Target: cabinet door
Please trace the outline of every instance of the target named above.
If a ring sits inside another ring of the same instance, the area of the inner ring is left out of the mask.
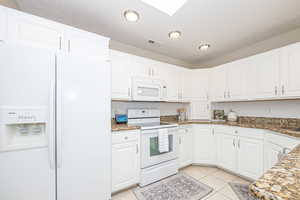
[[[184,91],[183,95],[186,100],[188,101],[196,99],[196,100],[200,100],[205,101],[203,100],[208,100],[208,93],[209,75],[209,70],[205,69],[199,69],[197,70],[188,70],[184,78]]]
[[[13,10],[9,10],[8,15],[8,31],[9,33],[8,38],[11,42],[37,47],[49,49],[54,50],[61,50],[62,46],[62,32],[63,26],[54,22],[49,21],[35,16],[19,12]]]
[[[166,99],[168,101],[178,101],[179,80],[179,71],[178,67],[164,63],[161,63],[161,67],[159,71],[159,78],[164,81],[167,90]]]
[[[130,70],[132,76],[137,77],[152,77],[153,70],[152,69],[153,66],[155,62],[153,60],[137,56],[131,55],[130,54],[131,59],[131,63]]]
[[[256,56],[255,55],[253,60],[252,61],[256,62],[254,63],[256,67],[256,98],[262,99],[278,97],[279,93],[279,59],[280,57],[279,50],[272,50],[272,51],[262,54]]]
[[[212,129],[209,125],[194,125],[193,137],[194,145],[194,163],[199,164],[215,164],[216,160],[216,143],[215,136]]]
[[[217,161],[220,166],[226,169],[234,171],[236,170],[236,150],[237,140],[236,136],[224,134],[218,134],[217,139],[217,149],[218,147],[217,154]]]
[[[210,107],[210,103],[207,101],[192,100],[190,103],[190,119],[210,119],[211,117]]]
[[[239,174],[255,179],[259,178],[263,173],[263,140],[253,139],[243,137],[239,137],[237,146],[238,148],[238,170]]]
[[[281,93],[282,96],[289,97],[299,97],[300,95],[300,81],[299,77],[300,71],[300,43],[297,43],[286,47],[282,49],[281,76],[281,82],[282,84],[280,89]]]
[[[107,59],[108,57],[108,39],[101,36],[74,28],[68,27],[65,31],[65,37],[63,41],[63,49],[67,51],[69,53],[80,55],[84,55],[102,57],[100,58]]]
[[[112,80],[112,99],[123,100],[130,100],[131,98],[131,77],[130,64],[131,66],[130,58],[129,54],[126,54],[118,51],[110,50],[111,69],[112,73],[111,72]]]
[[[227,98],[231,100],[239,100],[246,99],[245,94],[245,81],[246,75],[245,71],[246,67],[246,64],[244,60],[240,60],[229,64],[227,67],[228,67],[227,72]]]
[[[192,164],[193,160],[193,156],[191,152],[192,152],[193,146],[193,133],[191,128],[181,128],[179,131],[179,167],[181,168],[189,165]]]
[[[0,41],[4,41],[6,39],[7,27],[6,14],[6,10],[2,7],[0,7]]]
[[[226,76],[227,65],[223,65],[212,69],[212,76],[210,82],[210,83],[212,87],[212,100],[215,101],[223,101],[225,100],[227,96],[226,89],[227,89]]]
[[[139,153],[138,149],[139,147],[137,142],[132,142],[130,143],[116,144],[112,146],[112,192],[114,192],[125,188],[138,183],[139,179]]]

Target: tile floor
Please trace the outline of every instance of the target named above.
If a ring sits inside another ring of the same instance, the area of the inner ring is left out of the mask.
[[[197,179],[203,183],[208,185],[215,189],[214,190],[214,191],[206,197],[200,200],[239,200],[231,188],[228,184],[228,182],[232,182],[249,184],[249,182],[241,178],[231,174],[219,169],[210,167],[193,166],[189,166],[181,170],[180,171],[185,173]],[[137,200],[134,194],[131,189],[124,191],[116,194],[112,196],[112,200]]]

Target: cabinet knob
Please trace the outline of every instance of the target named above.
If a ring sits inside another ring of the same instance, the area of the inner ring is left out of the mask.
[[[129,138],[127,136],[123,138],[126,140]]]

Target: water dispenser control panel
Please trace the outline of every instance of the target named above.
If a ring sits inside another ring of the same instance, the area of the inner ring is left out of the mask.
[[[0,107],[0,151],[10,151],[23,150],[35,148],[43,147],[47,146],[47,132],[49,125],[48,120],[47,109],[44,107]]]
[[[46,122],[46,117],[47,119],[46,113],[46,109],[44,108],[7,108],[5,109],[0,109],[2,110],[1,115],[2,113],[1,121],[2,123],[7,124],[18,124],[37,123],[42,123]]]

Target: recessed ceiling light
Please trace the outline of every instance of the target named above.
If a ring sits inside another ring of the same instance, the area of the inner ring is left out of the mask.
[[[139,20],[139,15],[136,11],[132,10],[127,10],[124,12],[124,16],[127,21],[131,22],[135,22]]]
[[[169,36],[169,38],[174,39],[176,39],[180,37],[181,36],[181,32],[179,31],[173,31],[168,34]]]
[[[199,50],[203,51],[207,51],[210,47],[210,45],[208,44],[202,44],[204,45],[200,45],[199,48],[198,46]]]
[[[145,3],[167,14],[171,16],[175,14],[187,1],[188,0],[141,0]]]

